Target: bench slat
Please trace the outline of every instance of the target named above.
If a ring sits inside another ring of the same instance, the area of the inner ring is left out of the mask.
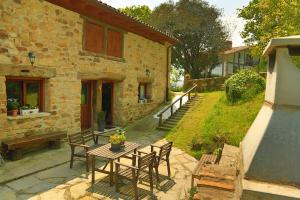
[[[200,159],[194,171],[193,170],[193,175],[197,176],[198,175],[201,168],[204,164],[209,163],[213,163],[213,164],[215,163],[217,159],[217,155],[209,154],[203,154]]]

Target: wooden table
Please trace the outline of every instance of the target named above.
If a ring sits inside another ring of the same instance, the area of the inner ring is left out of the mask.
[[[93,150],[87,152],[90,157],[91,155],[92,161],[92,184],[94,184],[95,180],[95,171],[101,172],[104,173],[109,174],[110,178],[110,185],[112,186],[114,181],[113,180],[114,176],[113,165],[113,161],[133,151],[134,151],[134,154],[136,154],[137,148],[141,145],[136,143],[130,142],[125,142],[125,147],[123,148],[119,151],[110,151],[111,145],[110,143],[102,146]],[[104,169],[96,168],[95,165],[95,157],[101,157],[107,159],[108,161],[103,168]],[[110,163],[110,171],[105,170],[106,166],[107,168],[108,163]]]

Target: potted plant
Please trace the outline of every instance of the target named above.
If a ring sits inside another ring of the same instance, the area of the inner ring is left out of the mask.
[[[124,146],[126,140],[126,136],[125,135],[126,131],[122,129],[119,129],[118,128],[117,133],[119,136],[121,141],[121,145]]]
[[[121,149],[121,145],[122,139],[119,134],[113,134],[115,135],[111,135],[110,138],[109,142],[111,143],[111,150],[114,151],[119,151]]]
[[[39,112],[39,108],[36,106],[32,106],[27,104],[27,105],[21,107],[20,110],[20,114],[23,115],[37,114]]]
[[[105,124],[106,112],[104,111],[100,111],[98,114],[98,119],[99,127],[99,131],[102,132],[104,131],[106,123]]]
[[[14,116],[14,117],[18,115],[18,111],[20,104],[16,101],[8,101],[7,104],[7,110],[9,111],[10,115]]]

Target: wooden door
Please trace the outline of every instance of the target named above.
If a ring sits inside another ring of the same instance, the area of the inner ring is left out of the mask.
[[[82,81],[81,96],[81,129],[83,130],[91,128],[92,122],[92,82],[90,81]]]

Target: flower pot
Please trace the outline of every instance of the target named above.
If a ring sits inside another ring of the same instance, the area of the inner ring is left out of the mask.
[[[26,109],[22,109],[21,108],[20,113],[22,116],[27,115],[35,114],[39,113],[39,109],[38,108],[36,109],[28,109],[24,110]]]
[[[102,132],[104,131],[106,123],[105,120],[101,120],[100,122],[99,120],[99,131]]]
[[[119,151],[121,148],[121,143],[115,144],[111,143],[111,150],[114,151]]]
[[[12,116],[15,117],[18,115],[18,110],[16,109],[14,110],[12,110],[10,111]]]

